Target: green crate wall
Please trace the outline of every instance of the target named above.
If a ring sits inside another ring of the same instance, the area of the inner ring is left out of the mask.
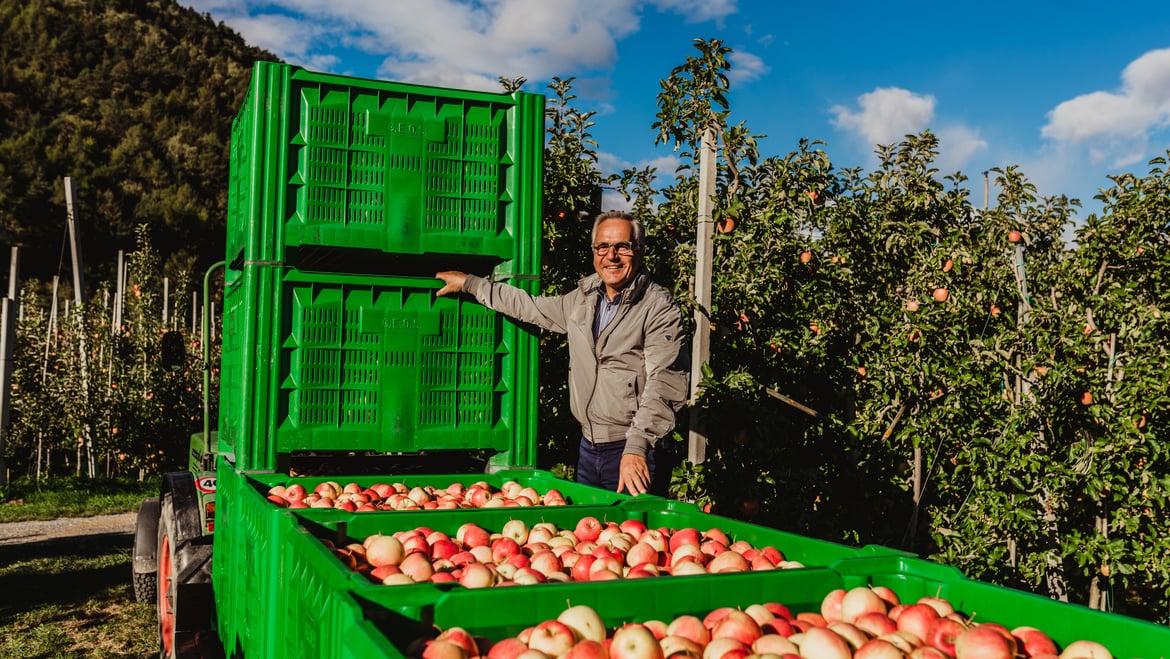
[[[252,83],[233,128],[227,261],[283,260],[286,247],[306,245],[365,249],[404,254],[460,254],[523,262],[526,270],[539,246],[544,96],[522,92],[507,94],[447,89],[316,73],[284,64],[260,62],[254,66]]]
[[[270,651],[281,606],[274,598],[279,596],[278,566],[280,545],[285,532],[297,526],[297,519],[287,511],[270,504],[255,487],[249,485],[245,475],[237,471],[221,456],[217,469],[217,522],[214,538],[213,582],[219,635],[230,657],[238,646],[248,656],[273,656]]]
[[[442,449],[485,450],[497,454],[496,462],[505,466],[531,466],[535,459],[537,337],[506,318],[462,297],[435,297],[440,280],[383,276],[334,275],[249,265],[228,288],[225,303],[219,446],[241,470],[275,469],[280,455],[296,451],[350,451],[413,452]]]
[[[413,604],[409,593],[389,587],[355,593],[355,598],[368,603],[366,617],[380,619],[369,610],[381,606],[386,621],[403,614],[441,629],[456,626],[496,641],[557,615],[569,606],[586,605],[595,609],[610,628],[632,621],[669,620],[684,613],[701,616],[716,608],[726,606],[744,608],[755,603],[780,602],[796,612],[819,612],[823,598],[833,589],[866,586],[888,586],[906,603],[924,596],[942,596],[975,621],[995,622],[1010,628],[1027,625],[1044,630],[1062,647],[1082,638],[1102,643],[1118,658],[1166,659],[1170,654],[1170,628],[1137,619],[1104,612],[966,578],[954,568],[911,557],[892,556],[845,558],[828,567],[671,578],[606,581],[603,588],[595,584],[545,584],[525,588],[449,589],[435,601]],[[412,641],[398,634],[394,639],[401,652]],[[387,635],[395,635],[392,625],[382,628]]]

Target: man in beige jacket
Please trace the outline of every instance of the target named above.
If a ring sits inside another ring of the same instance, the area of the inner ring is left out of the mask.
[[[533,296],[517,287],[450,270],[435,275],[445,283],[437,295],[467,292],[487,307],[547,330],[568,334],[569,362],[570,408],[583,429],[576,477],[580,483],[636,494],[648,492],[654,476],[656,446],[673,431],[676,413],[688,397],[687,358],[679,308],[667,290],[652,281],[643,264],[645,231],[639,221],[627,213],[612,211],[597,216],[591,237],[595,274],[581,279],[577,288],[562,296]]]

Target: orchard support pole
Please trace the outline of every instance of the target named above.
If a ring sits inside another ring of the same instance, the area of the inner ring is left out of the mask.
[[[713,198],[716,186],[715,133],[713,127],[707,127],[702,134],[699,159],[699,187],[697,203],[696,267],[694,284],[695,308],[694,314],[695,332],[693,341],[690,380],[690,427],[688,447],[688,460],[695,465],[705,461],[707,439],[704,422],[699,410],[698,401],[703,366],[709,361],[710,343],[713,247],[714,222],[713,217]]]
[[[95,475],[95,467],[93,459],[93,448],[92,431],[89,421],[89,389],[84,306],[83,301],[83,262],[81,249],[80,228],[75,210],[73,183],[71,177],[64,177],[64,188],[66,201],[67,223],[71,249],[74,289],[74,305],[78,318],[79,363],[81,374],[84,416],[81,420],[83,439],[88,455],[88,476],[92,479]]]
[[[0,485],[7,485],[7,467],[4,457],[5,446],[8,433],[11,391],[10,387],[13,364],[12,355],[14,349],[16,321],[12,314],[16,304],[17,282],[19,267],[19,247],[12,246],[11,250],[8,294],[2,300],[0,308]]]

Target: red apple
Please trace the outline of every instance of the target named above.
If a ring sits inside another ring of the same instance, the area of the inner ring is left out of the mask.
[[[769,654],[782,655],[786,653],[798,654],[798,647],[786,637],[778,634],[765,634],[758,638],[752,645],[752,649],[755,654]]]
[[[657,564],[659,559],[659,551],[649,544],[644,542],[639,542],[631,547],[630,547],[625,557],[625,563],[631,567],[644,563]]]
[[[858,617],[864,614],[873,612],[885,614],[887,610],[887,603],[867,586],[859,586],[848,590],[841,600],[840,616],[843,621],[849,623],[854,623]]]
[[[701,544],[701,535],[697,529],[693,527],[690,527],[677,530],[669,536],[668,548],[671,553],[677,552],[679,548],[685,545],[693,545],[697,547]]]
[[[526,644],[515,637],[508,637],[492,645],[487,655],[488,659],[515,659],[525,652],[529,649]]]
[[[619,527],[621,531],[630,535],[635,538],[641,535],[647,528],[646,523],[640,520],[631,518],[632,519],[626,519],[619,523]]]
[[[740,553],[729,550],[718,554],[707,563],[706,568],[709,573],[742,572],[750,570],[750,564]]]
[[[955,639],[955,654],[958,659],[1013,659],[1014,649],[1000,631],[984,625],[978,625],[964,631]]]
[[[676,636],[688,639],[701,646],[705,646],[711,639],[710,631],[703,623],[703,621],[694,615],[685,614],[676,617],[668,624],[666,632],[668,636]]]
[[[489,587],[495,584],[496,574],[494,570],[488,566],[482,563],[470,563],[463,567],[463,571],[458,580],[461,585],[468,588],[484,588]]]
[[[857,627],[875,637],[896,631],[897,627],[896,622],[884,613],[870,612],[861,615],[853,622]]]
[[[834,632],[848,643],[852,650],[855,650],[865,643],[870,637],[867,633],[854,625],[850,623],[842,621],[829,623],[827,628]]]
[[[386,565],[396,565],[402,562],[405,555],[405,549],[401,542],[393,536],[375,534],[367,538],[363,543],[366,550],[366,559],[374,568]]]
[[[1019,648],[1025,658],[1030,658],[1045,654],[1058,654],[1057,647],[1050,637],[1043,631],[1033,627],[1021,626],[1011,629],[1011,634],[1017,639]]]
[[[841,587],[828,592],[822,600],[820,611],[821,615],[826,622],[834,622],[842,619],[842,609],[843,601],[847,591]]]
[[[602,619],[595,609],[585,605],[576,605],[565,610],[556,619],[569,627],[580,639],[598,642],[604,641],[606,637],[606,627]]]
[[[303,485],[296,483],[286,488],[284,496],[290,503],[294,503],[302,501],[306,499],[308,495]]]
[[[525,544],[528,540],[530,530],[528,525],[524,520],[518,519],[511,519],[505,523],[501,529],[501,533],[505,538],[510,538],[515,542],[517,546]]]
[[[558,657],[568,653],[577,641],[572,629],[558,620],[547,620],[535,626],[528,640],[528,648],[542,652],[550,657]]]
[[[945,617],[955,612],[953,605],[947,600],[941,597],[929,596],[919,598],[918,603],[923,603],[929,605],[937,611],[940,617]]]
[[[696,643],[692,640],[684,637],[668,635],[659,640],[659,644],[663,652],[663,656],[667,658],[675,657],[679,659],[701,657],[703,650],[703,646]]]
[[[609,659],[608,649],[600,642],[587,639],[576,643],[573,647],[567,654],[563,655],[560,659]]]
[[[725,532],[718,528],[710,528],[703,535],[703,539],[713,540],[725,546],[729,545],[729,540]]]
[[[830,629],[821,627],[814,627],[805,632],[799,646],[801,655],[805,657],[816,657],[820,659],[851,659],[853,652],[849,644],[840,636]]]
[[[467,659],[472,655],[459,645],[450,641],[436,639],[427,642],[421,654],[422,659]]]
[[[630,623],[620,627],[614,632],[609,650],[611,659],[664,659],[662,649],[658,641],[646,626],[636,623]]]
[[[761,626],[749,615],[743,611],[736,609],[727,612],[725,616],[715,624],[711,631],[711,638],[733,638],[748,647],[762,635]]]
[[[696,561],[688,559],[674,563],[670,568],[670,574],[674,576],[700,575],[709,573],[703,565]]]
[[[1102,645],[1094,641],[1086,640],[1078,640],[1069,644],[1060,655],[1060,659],[1113,659],[1111,653]]]
[[[502,537],[495,540],[491,543],[491,548],[492,562],[499,563],[506,561],[510,557],[518,554],[523,555],[517,542],[512,537]]]
[[[855,659],[904,659],[906,656],[904,652],[894,645],[887,641],[877,638],[873,638],[868,640],[859,647],[852,657]]]
[[[952,619],[943,617],[933,621],[928,628],[923,640],[929,645],[936,647],[951,656],[955,654],[955,641],[968,627]]]
[[[717,638],[707,644],[703,650],[702,659],[741,659],[747,656],[751,653],[751,647],[745,645],[739,641],[731,638]]]
[[[897,619],[897,626],[899,630],[907,631],[913,634],[919,639],[924,641],[927,637],[931,625],[940,617],[937,611],[929,605],[916,603],[903,608]]]
[[[416,582],[422,582],[429,581],[434,572],[434,568],[429,558],[423,553],[419,552],[410,554],[403,558],[399,568],[403,574],[408,576]]]
[[[580,542],[596,542],[598,539],[603,527],[599,520],[595,517],[587,516],[580,519],[576,525],[573,533]]]

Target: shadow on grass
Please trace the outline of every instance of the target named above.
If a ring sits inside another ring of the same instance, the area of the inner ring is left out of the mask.
[[[8,624],[14,617],[45,605],[74,606],[105,591],[123,588],[130,592],[133,533],[110,533],[46,540],[0,547],[0,592],[18,596],[0,598],[0,625]]]

